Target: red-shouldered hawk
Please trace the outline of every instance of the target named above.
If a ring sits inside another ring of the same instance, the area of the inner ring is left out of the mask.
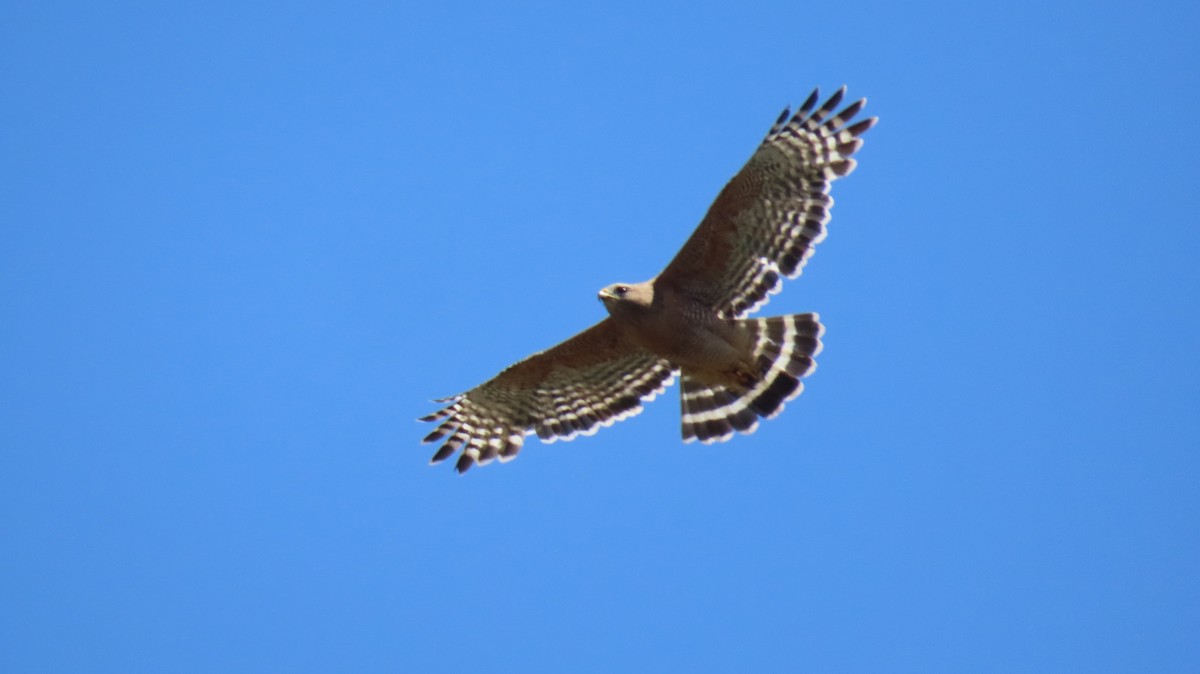
[[[515,458],[527,434],[535,432],[544,442],[572,438],[640,412],[642,406],[681,374],[682,432],[684,441],[712,442],[755,431],[759,418],[772,418],[804,387],[799,380],[813,371],[823,329],[816,313],[753,319],[742,318],[760,307],[781,286],[781,277],[796,277],[823,236],[833,200],[827,195],[831,181],[849,174],[856,167],[852,156],[864,143],[860,137],[878,121],[873,117],[850,123],[867,102],[863,98],[834,114],[846,91],[844,86],[818,108],[815,90],[793,116],[786,108],[749,161],[723,189],[692,236],[662,273],[647,282],[608,286],[598,294],[610,316],[567,341],[510,366],[494,378],[462,394],[439,401],[449,405],[420,420],[440,423],[422,442],[445,440],[430,462],[441,462],[462,449],[455,468],[462,473],[474,464]]]

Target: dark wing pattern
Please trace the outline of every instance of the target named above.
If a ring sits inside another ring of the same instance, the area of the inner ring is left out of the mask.
[[[462,473],[476,463],[485,464],[496,458],[503,462],[515,458],[523,444],[525,435],[534,432],[545,442],[593,434],[597,429],[641,412],[642,402],[651,400],[673,381],[674,372],[669,362],[631,343],[609,318],[549,350],[534,355],[507,368],[496,377],[460,395],[438,401],[450,404],[420,421],[441,422],[422,442],[428,443],[448,438],[430,460],[437,464],[462,450],[455,467]]]
[[[834,113],[846,93],[844,86],[817,109],[818,94],[816,90],[793,116],[786,108],[744,168],[725,186],[690,239],[655,282],[671,285],[716,308],[723,317],[742,317],[761,307],[779,288],[782,276],[793,278],[798,275],[816,244],[824,238],[833,200],[828,194],[831,181],[849,174],[855,167],[854,153],[863,145],[860,136],[873,126],[878,118],[869,118],[850,124],[866,103],[864,98]]]

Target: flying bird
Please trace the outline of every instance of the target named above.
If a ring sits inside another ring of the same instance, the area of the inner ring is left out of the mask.
[[[598,292],[609,316],[576,336],[508,367],[494,378],[462,394],[434,401],[446,406],[420,420],[439,424],[422,442],[445,440],[430,461],[438,464],[459,452],[455,467],[461,474],[473,465],[515,459],[527,434],[535,433],[545,442],[585,435],[640,412],[644,401],[650,401],[680,376],[683,441],[726,441],[736,432],[753,433],[760,418],[773,418],[804,388],[800,380],[814,370],[823,329],[816,313],[746,319],[780,289],[782,278],[798,276],[817,243],[824,239],[833,201],[828,194],[831,182],[852,173],[863,134],[877,122],[875,117],[853,121],[867,101],[863,98],[834,113],[847,91],[843,86],[819,107],[816,89],[794,115],[786,108],[747,163],[722,190],[693,234],[661,274],[645,282],[612,284]]]

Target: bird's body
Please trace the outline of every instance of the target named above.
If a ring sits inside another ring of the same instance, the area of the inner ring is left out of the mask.
[[[601,290],[600,297],[616,326],[638,346],[668,361],[678,370],[686,370],[707,383],[732,386],[745,385],[753,375],[752,337],[746,327],[733,320],[721,317],[711,306],[664,283],[658,288],[653,280],[633,285],[618,284]],[[623,294],[617,291],[623,288],[628,289]]]
[[[424,441],[446,440],[432,458],[437,463],[462,450],[455,467],[462,473],[476,463],[515,458],[528,432],[548,441],[588,433],[638,411],[676,377],[680,375],[683,440],[722,441],[738,432],[753,433],[760,418],[773,418],[803,388],[800,380],[814,369],[823,329],[816,314],[745,318],[778,290],[782,277],[796,277],[824,234],[833,200],[828,196],[829,182],[849,174],[856,164],[850,156],[863,145],[860,136],[876,122],[875,117],[850,123],[865,103],[863,99],[834,114],[844,88],[818,108],[815,91],[793,117],[786,109],[748,163],[723,189],[696,230],[670,264],[649,282],[610,285],[599,292],[610,317],[561,344],[516,363],[480,386],[443,401],[448,406],[422,419],[440,424]]]

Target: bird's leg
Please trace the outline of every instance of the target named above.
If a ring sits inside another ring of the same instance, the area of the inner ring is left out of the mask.
[[[725,373],[728,378],[736,384],[735,388],[745,391],[752,389],[761,379],[761,375],[757,375],[747,368],[740,366],[736,366]]]

